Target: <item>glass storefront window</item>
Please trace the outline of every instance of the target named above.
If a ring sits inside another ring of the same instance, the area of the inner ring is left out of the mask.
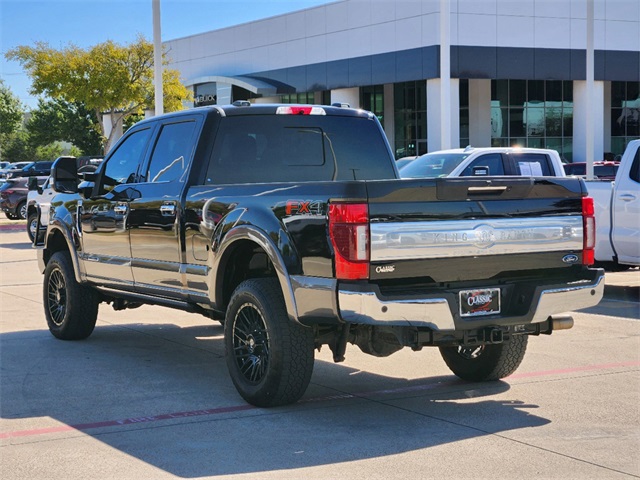
[[[394,85],[395,138],[394,145],[394,153],[397,158],[408,156],[421,155],[427,152],[427,121],[426,80],[398,83]]]
[[[640,82],[611,82],[611,152],[615,155],[621,155],[629,141],[640,138]]]
[[[459,112],[460,120],[459,124],[460,138],[460,147],[464,148],[470,144],[470,135],[469,131],[470,127],[469,112],[469,79],[459,79],[459,102],[460,114]]]
[[[294,104],[314,104],[314,92],[302,92],[300,93],[296,93],[286,94],[281,96],[281,103]]]
[[[561,156],[568,160],[572,159],[573,103],[573,81],[518,80],[492,80],[492,99],[491,104],[492,146],[525,146],[539,148],[552,148],[557,150]]]
[[[384,126],[384,85],[375,85],[373,86],[368,86],[360,88],[360,104],[364,110],[368,110],[375,114],[379,121]]]

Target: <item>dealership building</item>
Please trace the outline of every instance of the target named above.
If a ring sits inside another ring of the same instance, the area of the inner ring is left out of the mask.
[[[585,161],[589,155],[597,160],[621,154],[629,140],[640,138],[640,0],[344,0],[304,10],[164,42],[170,61],[169,68],[177,69],[186,85],[194,91],[194,106],[230,103],[234,101],[334,104],[338,102],[373,111],[382,124],[396,158],[462,146],[524,146],[556,149],[568,161]]]

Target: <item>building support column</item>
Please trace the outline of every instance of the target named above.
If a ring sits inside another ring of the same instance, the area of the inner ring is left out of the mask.
[[[360,108],[360,92],[358,87],[352,87],[354,88],[336,89],[331,91],[331,103],[345,103],[349,104],[351,108]]]
[[[109,138],[113,130],[115,130],[113,137],[109,143],[105,147],[105,154],[109,152],[111,148],[123,135],[123,118],[119,116],[119,120],[114,124],[114,118],[119,115],[117,114],[102,113],[102,117],[104,128],[104,134],[107,139]]]
[[[573,119],[573,162],[587,162],[602,159],[604,154],[604,117],[601,115],[587,115],[588,109],[594,105],[600,106],[593,110],[600,112],[603,110],[604,102],[604,81],[592,81],[593,89],[590,96],[588,91],[588,82],[584,81],[574,81],[573,88],[573,98],[574,102]],[[590,116],[591,121],[587,120]]]
[[[427,142],[428,152],[451,148],[458,148],[460,144],[460,130],[459,125],[460,121],[459,94],[459,79],[450,79],[446,88],[450,93],[450,101],[445,105],[448,111],[445,116],[449,120],[449,124],[443,130],[443,118],[445,118],[441,110],[442,106],[441,101],[443,88],[442,87],[443,81],[438,78],[427,80]],[[447,141],[443,144],[442,139],[442,135],[448,130]]]
[[[490,147],[491,145],[491,79],[469,79],[469,141],[471,146],[476,147]]]
[[[395,152],[395,111],[394,88],[394,84],[385,84],[383,87],[384,108],[383,112],[384,118],[384,123],[383,127],[388,141],[391,146],[393,152]]]
[[[232,97],[232,85],[227,83],[218,82],[216,83],[217,105],[226,105],[231,104],[233,100]]]

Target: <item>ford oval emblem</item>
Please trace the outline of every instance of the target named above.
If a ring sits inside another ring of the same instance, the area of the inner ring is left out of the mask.
[[[575,263],[578,261],[578,256],[574,254],[567,254],[569,255],[565,255],[562,259],[563,262],[566,263],[570,264]]]

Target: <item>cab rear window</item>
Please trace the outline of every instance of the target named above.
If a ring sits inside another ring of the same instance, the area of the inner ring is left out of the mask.
[[[355,117],[290,115],[283,116],[265,115],[254,115],[222,118],[217,134],[206,177],[205,184],[257,183],[347,180],[391,179],[396,177],[392,159],[377,123],[368,119]]]

